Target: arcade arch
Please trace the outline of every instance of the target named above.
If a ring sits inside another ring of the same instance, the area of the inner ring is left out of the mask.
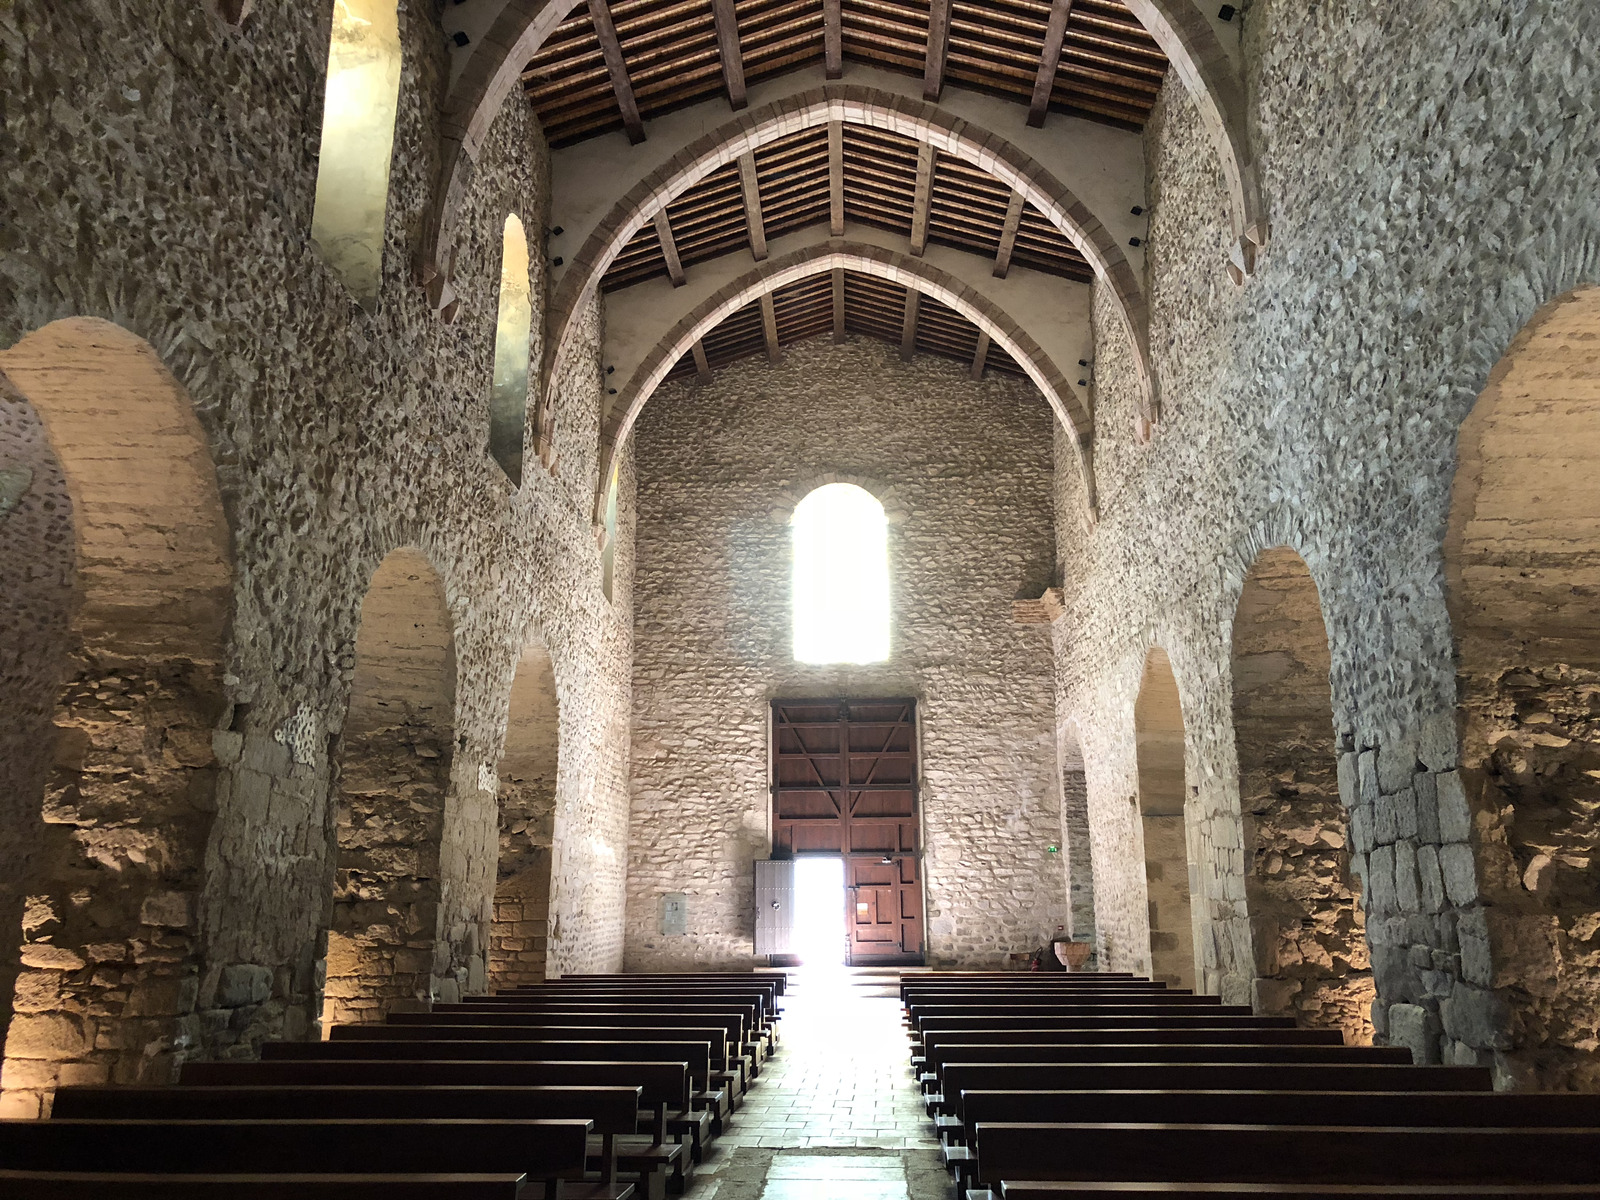
[[[499,770],[499,854],[489,959],[489,979],[492,990],[545,981],[547,967],[553,832],[560,743],[560,704],[550,653],[543,640],[531,632],[517,666],[510,696],[507,728]]]
[[[1600,1086],[1600,1071],[1591,1046],[1600,1009],[1600,771],[1600,635],[1600,482],[1592,467],[1600,451],[1600,286],[1565,295],[1539,311],[1513,342],[1459,433],[1457,470],[1445,550],[1445,572],[1457,653],[1462,775],[1475,826],[1441,821],[1440,835],[1447,844],[1474,839],[1491,963],[1463,964],[1470,983],[1500,988],[1511,1006],[1508,1061],[1522,1086],[1586,1090]]]
[[[71,318],[51,323],[0,354],[0,662],[0,878],[0,918],[22,935],[0,941],[0,1020],[10,1016],[3,1075],[3,1115],[37,1115],[65,1072],[77,1080],[167,1081],[173,1068],[180,1019],[195,1008],[199,978],[194,906],[211,819],[207,797],[214,787],[211,736],[223,707],[223,673],[232,596],[231,542],[207,440],[186,393],[143,339],[103,319]]]
[[[1347,818],[1338,787],[1330,686],[1330,652],[1317,587],[1305,563],[1293,549],[1282,546],[1263,551],[1247,573],[1234,619],[1232,641],[1233,714],[1245,842],[1250,859],[1244,884],[1255,953],[1254,1009],[1260,1014],[1296,1016],[1306,1027],[1342,1029],[1349,1044],[1371,1044],[1370,1009],[1374,988],[1359,889],[1351,874]]]
[[[1191,893],[1194,873],[1188,845],[1186,815],[1185,727],[1179,692],[1167,652],[1152,646],[1147,655],[1135,709],[1138,789],[1137,804],[1142,828],[1150,935],[1150,966],[1152,978],[1180,988],[1195,988],[1197,975]]]
[[[441,579],[425,555],[414,547],[393,550],[375,570],[361,608],[352,690],[339,748],[336,872],[329,920],[323,1023],[379,1023],[394,1002],[433,998],[440,903],[440,853],[454,746],[455,653],[453,624]]]

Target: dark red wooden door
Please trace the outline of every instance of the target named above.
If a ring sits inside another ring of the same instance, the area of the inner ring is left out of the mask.
[[[845,858],[846,903],[845,922],[850,935],[851,963],[920,961],[923,941],[914,700],[783,700],[773,702],[773,856],[837,852]]]

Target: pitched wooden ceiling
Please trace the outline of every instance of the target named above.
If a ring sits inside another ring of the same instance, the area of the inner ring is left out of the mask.
[[[577,8],[560,24],[523,72],[524,86],[553,146],[559,147],[722,94],[801,67],[826,62],[829,0],[617,0]],[[1168,63],[1153,39],[1119,0],[836,0],[838,39],[833,52],[842,58],[919,76],[927,73],[930,20],[948,13],[949,35],[941,72],[943,80],[1032,105],[1048,47],[1059,58],[1040,98],[1045,109],[1134,129],[1142,129],[1164,78]],[[731,9],[742,68],[737,84],[725,76],[719,47],[716,8]],[[623,68],[631,95],[620,102],[606,58],[613,27],[616,62]],[[1059,44],[1051,35],[1052,17],[1063,30]]]
[[[1023,368],[961,315],[929,296],[913,293],[889,280],[845,269],[820,273],[775,290],[769,297],[754,301],[723,320],[694,350],[682,356],[665,378],[667,382],[701,376],[740,359],[764,354],[776,362],[782,346],[823,334],[862,334],[898,345],[904,358],[921,351],[967,363],[975,379],[988,370],[1025,378]]]
[[[1053,111],[1136,130],[1143,128],[1163,81],[1168,61],[1121,0],[588,0],[563,21],[522,73],[525,91],[555,148],[621,129],[641,141],[646,119],[720,95],[742,107],[747,84],[819,64],[832,76],[843,58],[922,77],[929,96],[948,83],[1015,100],[1033,125]],[[676,198],[656,222],[639,230],[608,269],[600,286],[610,292],[663,276],[680,283],[685,269],[723,255],[752,251],[765,258],[765,240],[838,219],[832,198],[835,175],[842,186],[842,219],[904,234],[917,255],[928,242],[993,259],[993,273],[1004,276],[1013,265],[1081,282],[1093,281],[1093,270],[1075,246],[1041,214],[995,177],[891,132],[845,124],[836,165],[828,127],[805,130],[765,145],[741,163],[731,162]],[[954,312],[924,297],[915,313],[909,339],[902,337],[903,288],[849,272],[844,290],[844,328],[919,349],[1018,374],[1022,370],[998,349],[980,355],[980,332]],[[776,333],[769,338],[757,303],[731,316],[699,348],[710,367],[834,327],[832,288],[825,275],[775,293]],[[668,378],[696,374],[696,363],[687,354]],[[948,38],[929,38],[948,24]]]

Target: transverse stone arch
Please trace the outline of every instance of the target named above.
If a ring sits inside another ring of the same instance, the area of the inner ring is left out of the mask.
[[[923,142],[991,174],[1014,189],[1078,246],[1107,288],[1132,346],[1144,415],[1153,421],[1157,414],[1156,384],[1148,349],[1148,307],[1137,279],[1115,238],[1066,186],[1004,140],[927,103],[852,84],[832,83],[766,107],[739,114],[718,129],[696,140],[665,166],[623,194],[574,257],[557,288],[550,310],[553,349],[545,375],[546,381],[558,378],[568,355],[576,350],[574,335],[580,316],[595,295],[602,275],[632,236],[678,195],[723,166],[775,139],[835,121],[881,129]],[[547,428],[543,411],[539,428]]]
[[[180,1022],[196,1008],[199,967],[195,909],[215,787],[211,735],[223,707],[223,675],[233,585],[230,539],[208,443],[188,396],[145,341],[104,319],[70,318],[49,324],[0,354],[0,805],[0,917],[14,933],[0,940],[0,1021],[11,1015],[3,1076],[3,1115],[38,1115],[64,1071],[77,1080],[168,1081],[175,1066]],[[163,947],[155,959],[141,951],[155,941]]]
[[[1179,692],[1167,652],[1157,645],[1148,651],[1135,707],[1138,796],[1145,859],[1152,977],[1178,987],[1193,988],[1196,980],[1196,961],[1191,894],[1193,879],[1186,824],[1185,726]]]
[[[550,651],[537,633],[531,630],[517,666],[510,695],[507,727],[499,769],[499,856],[489,959],[489,980],[493,990],[546,980],[553,835],[560,743],[560,704]]]
[[[1508,1082],[1532,1088],[1591,1090],[1600,1086],[1600,1065],[1590,1047],[1600,1010],[1600,876],[1596,869],[1594,813],[1600,808],[1600,742],[1593,716],[1600,685],[1600,480],[1593,467],[1600,450],[1600,286],[1569,293],[1542,308],[1515,338],[1458,434],[1458,463],[1445,548],[1446,586],[1457,650],[1462,779],[1477,828],[1441,800],[1438,836],[1448,902],[1468,907],[1463,920],[1463,977],[1478,988],[1496,988],[1508,1011],[1465,988],[1462,995],[1488,1004],[1506,1029],[1497,1060]],[[1445,1002],[1444,1034],[1467,1041],[1457,1019],[1465,1008]]]
[[[323,1020],[347,1023],[378,1022],[396,1001],[430,1000],[434,993],[440,900],[440,855],[454,746],[456,669],[453,624],[441,579],[423,552],[410,547],[393,550],[376,569],[362,604],[350,700],[339,747],[336,871],[330,916]]]
[[[1095,502],[1091,444],[1093,419],[1055,365],[1013,321],[962,284],[919,260],[871,246],[829,243],[765,261],[700,305],[670,329],[621,389],[601,428],[600,480],[607,480],[643,407],[677,361],[702,337],[723,319],[764,294],[803,278],[841,268],[878,276],[930,295],[973,323],[1020,364],[1074,439],[1092,516]],[[605,490],[597,488],[592,519],[601,521]]]
[[[1331,655],[1317,587],[1303,559],[1291,548],[1282,546],[1263,551],[1247,573],[1234,618],[1232,641],[1233,719],[1247,860],[1245,890],[1255,955],[1254,1008],[1259,1014],[1295,1016],[1307,1028],[1340,1028],[1350,1044],[1371,1044],[1370,1011],[1374,988],[1359,889],[1352,880],[1347,816],[1339,791],[1330,684]]]

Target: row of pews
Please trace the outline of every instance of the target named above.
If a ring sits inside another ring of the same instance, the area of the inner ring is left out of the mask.
[[[1476,1197],[1600,1196],[1600,1095],[1494,1093],[1487,1069],[1415,1065],[1404,1048],[1345,1045],[1339,1031],[1298,1029],[1292,1018],[1255,1016],[1250,1009],[1123,974],[944,973],[902,976],[901,996],[912,1039],[913,1063],[960,1200],[1054,1200],[1143,1196],[1240,1197],[1270,1195],[1305,1197],[1431,1196]]]
[[[777,1047],[781,973],[580,976],[417,1012],[391,1013],[382,1024],[334,1026],[326,1041],[266,1043],[259,1062],[188,1062],[173,1086],[61,1087],[47,1120],[0,1120],[0,1196],[22,1200],[456,1200],[658,1200],[682,1191]]]

